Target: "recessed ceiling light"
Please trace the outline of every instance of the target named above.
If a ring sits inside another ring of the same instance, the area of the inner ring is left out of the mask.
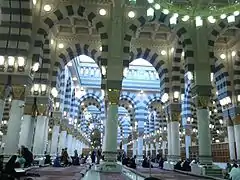
[[[43,10],[47,12],[51,11],[52,7],[50,6],[52,5],[46,4],[43,9],[45,9]]]
[[[102,51],[102,46],[101,47],[100,45],[99,50]]]
[[[33,5],[36,5],[37,1],[38,0],[32,0]]]
[[[77,81],[77,77],[73,77],[72,79],[73,81]]]
[[[72,66],[72,62],[71,61],[67,63],[67,66],[71,67]]]
[[[232,51],[232,54],[231,52],[232,57],[236,56],[236,51]]]
[[[154,6],[155,9],[158,10],[161,8],[160,4],[156,3]]]
[[[106,10],[104,9],[100,9],[99,12],[99,14],[103,16],[106,15]]]
[[[135,12],[131,11],[128,13],[128,17],[130,18],[134,18],[135,16]]]
[[[225,54],[221,54],[220,57],[221,59],[225,59],[226,57],[226,55]]]
[[[64,44],[61,43],[57,46],[61,49],[64,48]]]
[[[161,53],[161,55],[166,55],[166,51],[164,50],[162,50]]]

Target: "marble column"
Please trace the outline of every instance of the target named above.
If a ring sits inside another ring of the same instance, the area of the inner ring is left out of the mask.
[[[172,160],[177,162],[178,161],[180,160],[180,143],[179,126],[180,116],[180,112],[172,112],[171,115],[171,120],[170,124],[171,130],[171,147],[172,151],[171,149]]]
[[[199,151],[199,158],[200,164],[212,164],[212,157],[211,138],[209,126],[209,112],[207,108],[208,103],[209,101],[209,97],[205,96],[197,96],[196,98],[197,102],[196,103],[197,107],[197,111],[198,129],[198,133]]]
[[[167,145],[167,141],[162,141],[162,153],[164,158],[166,154],[165,155],[165,150]]]
[[[191,127],[188,125],[186,125],[185,130],[185,148],[186,158],[190,158],[190,150],[189,152],[190,149],[191,144],[192,146],[191,131]]]
[[[72,149],[72,155],[74,155],[74,151],[76,150],[76,139],[77,138],[73,137],[71,151]]]
[[[81,141],[79,141],[79,154],[82,154],[82,151],[83,145]]]
[[[132,152],[133,156],[137,155],[137,141],[135,140],[133,140],[133,147]]]
[[[237,115],[235,119],[234,120],[234,132],[236,144],[236,158],[239,163],[240,161],[240,115]]]
[[[105,161],[110,162],[116,162],[117,148],[117,136],[118,122],[117,124],[118,118],[118,104],[112,103],[114,104],[109,104],[108,110],[108,114],[106,122],[105,132],[104,141],[103,153],[105,157]]]
[[[44,152],[47,151],[47,145],[50,146],[51,142],[49,144],[48,140],[49,128],[49,118],[47,118],[47,120],[45,124],[44,135]]]
[[[137,147],[137,158],[139,159],[143,159],[143,138],[141,135],[139,138],[138,136]]]
[[[155,148],[156,152],[156,155],[159,154],[159,146],[160,148],[159,142],[156,142],[155,144],[156,150]]]
[[[34,140],[33,149],[33,154],[38,156],[42,156],[44,155],[45,147],[46,147],[45,144],[46,143],[45,140],[46,134],[45,136],[46,132],[46,124],[48,124],[48,118],[49,117],[45,116],[40,115],[42,116],[37,116],[37,120],[36,124]]]
[[[34,132],[34,117],[33,119],[32,115],[28,114],[25,113],[25,114],[22,119],[21,130],[20,134],[19,145],[22,146],[22,145],[28,148],[29,149],[31,149],[32,145],[33,138]]]
[[[171,158],[172,154],[172,146],[171,139],[172,141],[171,132],[171,122],[168,122],[167,127],[167,135],[168,149],[168,153],[167,158],[168,156],[168,162]]]
[[[59,134],[60,126],[58,125],[54,125],[52,131],[52,137],[51,144],[50,155],[52,156],[56,156],[58,152],[58,142],[59,144],[58,140],[59,138]]]
[[[150,153],[152,159],[153,157],[154,145],[152,142],[150,145]]]
[[[61,131],[59,138],[59,145],[58,152],[59,154],[63,151],[61,150],[66,148],[66,142],[67,138],[66,140],[67,136],[67,131],[63,130],[65,131]]]
[[[72,155],[72,144],[73,136],[70,134],[68,134],[67,137],[67,151],[69,155]]]
[[[146,143],[145,149],[146,153],[146,154],[144,155],[149,156],[149,152],[148,154],[149,148],[149,144]]]
[[[25,87],[19,86],[14,86],[13,89],[13,99],[11,103],[11,108],[9,114],[10,115],[8,123],[8,127],[6,136],[5,143],[4,153],[7,155],[9,155],[16,154],[18,150],[19,146],[19,142],[21,127],[22,118],[24,110],[23,105],[24,105],[25,93]]]
[[[230,160],[236,160],[236,155],[235,140],[234,125],[232,120],[230,118],[228,121],[227,133],[228,131],[228,138],[229,150]]]

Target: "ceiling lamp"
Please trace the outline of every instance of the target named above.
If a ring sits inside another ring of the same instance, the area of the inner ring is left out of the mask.
[[[148,18],[149,16],[153,17],[154,15],[154,9],[152,8],[148,8],[147,13]]]
[[[156,3],[154,6],[155,9],[158,10],[161,8],[160,4]]]
[[[199,16],[197,16],[195,17],[196,27],[199,27],[203,25],[203,21],[201,17]]]
[[[77,77],[73,77],[72,79],[73,81],[77,81]]]
[[[58,92],[56,88],[54,86],[51,91],[52,96],[56,98],[58,96]]]
[[[34,72],[38,71],[38,70],[40,66],[39,62],[36,62],[36,64],[35,62],[32,68],[32,69]]]
[[[5,60],[4,56],[0,56],[0,66],[3,66],[5,64]]]
[[[221,20],[222,19],[224,19],[228,16],[225,14],[224,14],[220,15]]]
[[[215,23],[216,21],[216,19],[212,16],[210,16],[207,18],[210,23]]]
[[[43,10],[47,12],[51,11],[52,7],[50,6],[52,5],[46,4],[43,9],[45,9]]]
[[[68,68],[69,67],[72,67],[72,62],[71,61],[67,63]]]
[[[54,44],[54,40],[52,38],[50,43],[51,43],[52,46]]]
[[[171,51],[172,54],[174,52],[174,48],[172,46]]]
[[[235,16],[233,15],[231,15],[227,17],[227,19],[228,23],[232,23],[235,22]]]
[[[101,9],[100,8],[99,13],[101,16],[105,16],[107,12],[106,11],[105,9]]]
[[[189,71],[186,73],[188,80],[193,80],[193,76],[192,72]]]
[[[64,49],[64,44],[60,43],[58,46],[58,48],[62,49],[63,47]]]
[[[153,2],[154,4],[154,0],[148,0],[148,3],[152,4]]]
[[[9,56],[8,59],[8,64],[9,66],[13,66],[15,61],[15,58],[13,56]]]
[[[221,59],[225,59],[226,57],[226,55],[225,54],[221,54],[220,57]]]
[[[18,61],[16,62],[18,62],[18,66],[23,67],[25,64],[25,59],[22,57],[18,57]]]
[[[129,11],[128,16],[130,18],[134,18],[135,16],[135,12],[131,11]]]
[[[170,96],[166,93],[165,92],[161,98],[161,101],[164,103],[168,101],[169,97]]]
[[[236,51],[232,51],[231,54],[232,57],[235,57],[236,55]]]
[[[170,24],[177,24],[177,17],[179,16],[173,15],[170,19]]]
[[[32,0],[33,5],[36,5],[37,1],[38,0]]]
[[[164,50],[162,50],[161,53],[161,55],[166,55],[166,51]]]
[[[190,16],[186,15],[182,17],[182,21],[186,22],[187,21],[189,20]]]
[[[163,9],[162,13],[163,11],[163,15],[164,13],[165,15],[169,14],[169,10],[167,9]]]
[[[234,11],[233,14],[234,16],[238,16],[240,13],[239,11]]]

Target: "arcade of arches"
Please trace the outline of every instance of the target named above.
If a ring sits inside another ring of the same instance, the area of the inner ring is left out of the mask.
[[[169,24],[169,16],[165,14],[156,14],[154,18],[149,19],[146,13],[147,6],[138,3],[134,5],[127,3],[123,5],[123,1],[99,0],[75,1],[49,0],[21,1],[3,0],[0,5],[1,9],[0,40],[0,133],[1,152],[7,156],[17,153],[18,147],[23,145],[31,149],[34,155],[41,156],[46,151],[55,157],[62,149],[67,147],[69,154],[73,154],[76,148],[80,153],[97,148],[101,148],[105,157],[104,162],[109,163],[115,163],[117,151],[121,148],[130,156],[136,155],[140,161],[145,154],[154,156],[159,153],[166,157],[169,162],[175,162],[183,158],[198,158],[200,163],[210,165],[214,162],[227,162],[231,160],[240,160],[240,118],[239,114],[240,96],[240,50],[240,16],[236,14],[234,22],[229,23],[224,19],[217,20],[215,24],[210,24],[207,20],[203,20],[203,26],[198,27],[192,22],[180,22],[173,26]]]

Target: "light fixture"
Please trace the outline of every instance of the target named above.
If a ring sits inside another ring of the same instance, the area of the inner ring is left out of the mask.
[[[235,22],[235,16],[233,15],[231,15],[227,17],[227,19],[228,23],[232,23]]]
[[[237,96],[237,101],[240,102],[240,95]]]
[[[58,92],[56,88],[54,86],[51,91],[52,96],[55,98],[58,96]]]
[[[33,5],[36,5],[37,1],[38,0],[32,0]]]
[[[184,98],[184,94],[181,94],[181,99],[183,102]]]
[[[72,79],[73,81],[77,81],[77,77],[73,77]]]
[[[225,54],[221,54],[220,57],[221,59],[225,59],[226,57],[226,55]]]
[[[43,7],[44,11],[48,12],[51,11],[52,8],[51,5],[47,4],[45,6],[44,4],[44,9]]]
[[[105,66],[101,66],[102,74],[104,77],[106,74],[106,67]]]
[[[123,70],[123,75],[125,78],[128,74],[128,68],[125,67]]]
[[[168,9],[164,9],[163,8],[162,13],[166,15],[169,14],[169,10]]]
[[[171,51],[172,54],[174,52],[174,48],[172,46]]]
[[[214,78],[214,73],[212,73],[211,72],[210,77],[211,82],[213,82]]]
[[[52,46],[54,44],[54,40],[52,38],[50,42],[51,44]]]
[[[164,50],[162,50],[161,53],[161,55],[166,55],[166,51]]]
[[[173,95],[174,99],[178,99],[180,94],[179,91],[175,91]]]
[[[71,61],[67,63],[68,68],[69,67],[73,67],[71,66],[73,65]]]
[[[47,87],[47,85],[45,84],[41,84],[41,91],[44,92],[46,91]]]
[[[62,49],[63,47],[64,49],[64,44],[60,43],[58,46],[58,48]]]
[[[149,5],[150,4],[154,3],[154,0],[148,0]]]
[[[148,8],[147,11],[147,16],[149,17],[153,17],[154,15],[154,9],[152,8]]]
[[[103,52],[102,51],[102,46],[100,46],[99,49],[99,51]]]
[[[189,81],[193,80],[193,76],[192,72],[188,71],[186,74],[188,80],[191,80]]]
[[[0,56],[0,66],[4,66],[5,62],[5,60],[4,56]]]
[[[185,52],[183,51],[182,50],[181,56],[184,57],[185,56]]]
[[[195,17],[196,27],[199,27],[203,25],[203,21],[201,17],[199,16],[197,16]]]
[[[100,15],[103,16],[107,14],[105,13],[107,13],[105,9],[100,9],[99,12]]]
[[[34,92],[38,92],[39,90],[39,84],[34,84],[33,89]]]
[[[168,101],[169,97],[170,96],[166,93],[164,93],[161,98],[161,101],[164,103]]]
[[[18,62],[17,60],[18,66],[23,67],[25,64],[25,59],[22,57],[18,57]]]
[[[210,23],[215,23],[216,21],[216,19],[212,16],[210,16],[207,18]]]
[[[160,4],[156,3],[154,6],[155,9],[158,10],[161,8]]]
[[[240,13],[239,11],[234,11],[233,14],[234,16],[238,16]]]
[[[186,15],[182,17],[182,21],[186,22],[187,21],[189,20],[190,16]]]
[[[38,71],[38,70],[40,66],[39,62],[36,62],[36,64],[35,62],[32,68],[32,69],[34,72]]]
[[[143,94],[143,90],[142,91],[141,89],[140,94]]]
[[[15,58],[13,56],[9,56],[8,59],[8,66],[14,66]]]
[[[130,18],[134,18],[135,16],[135,12],[131,11],[129,11],[128,16]]]
[[[225,14],[224,14],[220,15],[221,20],[222,19],[224,19],[228,16]]]
[[[232,57],[235,57],[236,55],[236,51],[232,51],[231,54]]]

